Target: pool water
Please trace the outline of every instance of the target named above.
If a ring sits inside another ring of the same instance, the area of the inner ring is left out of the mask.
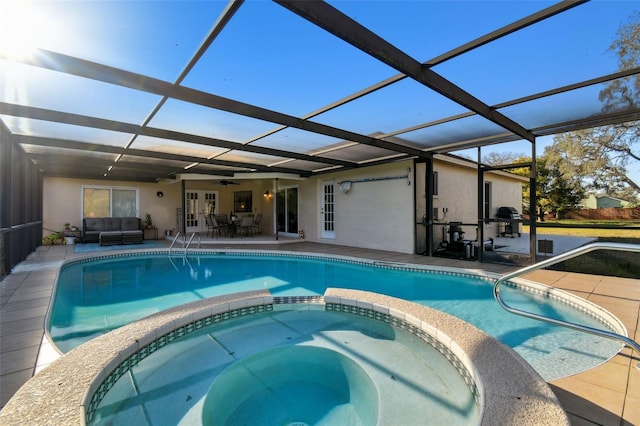
[[[480,409],[468,384],[448,359],[432,346],[409,333],[382,322],[361,316],[332,311],[314,310],[302,304],[292,308],[240,317],[202,329],[166,345],[143,360],[117,381],[98,406],[94,424],[198,425],[202,424],[247,425],[321,425],[424,424],[426,418],[430,424],[478,424]]]
[[[49,323],[50,335],[59,349],[65,352],[96,336],[161,310],[200,299],[248,290],[269,289],[274,296],[322,295],[327,287],[349,288],[376,292],[416,302],[448,313],[469,322],[516,350],[547,380],[568,376],[600,364],[616,353],[621,346],[615,341],[532,320],[511,314],[501,309],[493,298],[492,284],[478,277],[376,267],[362,264],[311,258],[262,255],[221,254],[182,258],[169,258],[166,254],[112,258],[66,265],[61,269]],[[593,318],[558,302],[503,286],[501,294],[510,305],[533,312],[602,329],[604,325]]]

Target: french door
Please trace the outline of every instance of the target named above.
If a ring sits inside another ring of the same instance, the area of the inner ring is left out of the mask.
[[[298,225],[298,189],[297,187],[278,189],[276,200],[276,206],[277,228],[278,232],[293,234],[297,234],[299,230]]]
[[[321,202],[322,228],[321,237],[326,238],[335,239],[335,182],[324,182],[322,185],[322,198]]]
[[[207,228],[205,218],[206,215],[215,214],[217,211],[217,205],[218,191],[198,191],[192,190],[185,192],[185,210],[186,233],[189,234],[195,232],[206,232]]]

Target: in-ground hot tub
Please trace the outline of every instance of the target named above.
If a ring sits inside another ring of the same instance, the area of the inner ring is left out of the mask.
[[[176,383],[171,375],[176,369],[163,362],[171,359],[187,369],[199,353],[180,358],[184,351],[172,342],[190,334],[197,335],[198,329],[207,331],[207,325],[222,323],[242,316],[259,318],[262,313],[281,311],[280,304],[303,303],[305,312],[316,311],[321,319],[333,312],[380,323],[380,328],[363,330],[351,327],[349,339],[332,338],[335,347],[345,346],[340,356],[347,356],[354,351],[350,340],[360,336],[383,342],[391,337],[383,330],[406,332],[440,354],[427,360],[440,359],[459,373],[463,385],[472,391],[461,410],[445,410],[446,415],[458,414],[462,411],[472,415],[465,421],[444,421],[437,424],[512,424],[529,425],[546,424],[569,425],[568,420],[557,399],[541,377],[513,351],[465,322],[444,313],[413,303],[382,295],[354,290],[328,289],[321,300],[308,302],[275,300],[266,290],[227,295],[188,304],[164,311],[96,338],[68,353],[26,383],[0,412],[0,422],[8,426],[28,423],[85,424],[99,423],[105,406],[110,413],[120,412],[110,399],[111,389],[121,398],[118,381],[139,388],[144,380],[120,380],[131,376],[133,369],[141,367],[157,373],[169,385],[153,384],[153,390],[173,391]],[[414,385],[430,383],[409,375],[396,375],[393,369],[408,366],[418,372],[424,369],[407,362],[394,362],[378,358],[379,352],[368,350],[365,356],[355,360],[374,380],[379,396],[383,388],[388,396],[378,398],[378,424],[388,424],[383,418],[396,419],[422,405],[407,401],[407,392],[399,392],[389,388],[402,386],[425,397],[422,388]],[[211,382],[201,390],[202,397],[185,393],[171,405],[163,401],[159,393],[132,396],[137,399],[176,408],[184,424],[198,424],[203,420],[202,409],[209,394]],[[226,336],[244,344],[236,350],[250,350],[263,334],[253,333],[257,338],[247,339],[232,320]],[[358,372],[342,362],[342,357],[331,360],[341,365],[347,380],[366,382]],[[445,407],[444,392],[430,392],[426,401]],[[357,404],[357,411],[366,406],[370,393],[366,384]],[[234,357],[224,344],[219,347],[219,354]],[[149,414],[145,406],[128,413]],[[163,358],[142,366],[147,361],[164,352]],[[308,328],[310,321],[297,322],[302,329]],[[184,415],[184,404],[190,404],[194,408]],[[196,423],[188,416],[194,413],[198,415]],[[196,380],[201,376],[190,374],[187,378]],[[431,412],[423,418],[434,419]],[[440,364],[431,370],[441,371]],[[223,367],[215,373],[222,374]],[[213,400],[214,407],[220,406]],[[377,385],[384,380],[384,386]]]
[[[335,351],[324,348],[311,346],[287,346],[264,351],[233,364],[220,374],[212,384],[205,400],[202,415],[203,424],[255,424],[306,425],[317,424],[321,421],[325,424],[352,424],[372,425],[378,422],[378,392],[370,376],[352,359]]]

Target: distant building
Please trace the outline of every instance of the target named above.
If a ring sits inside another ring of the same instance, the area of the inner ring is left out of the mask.
[[[587,209],[594,209],[623,207],[627,207],[631,204],[627,201],[604,194],[590,194],[587,198],[582,201],[583,206]]]

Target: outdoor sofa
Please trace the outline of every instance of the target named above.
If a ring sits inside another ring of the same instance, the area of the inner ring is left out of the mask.
[[[83,242],[98,242],[102,245],[129,244],[143,242],[143,231],[140,217],[109,217],[107,218],[84,218],[83,223],[82,238]]]

